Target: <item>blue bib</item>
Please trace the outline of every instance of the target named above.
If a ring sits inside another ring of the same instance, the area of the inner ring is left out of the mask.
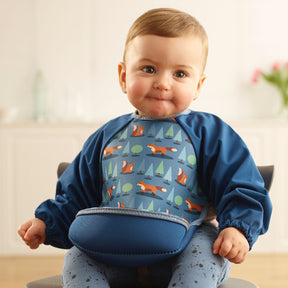
[[[101,261],[114,265],[133,267],[134,266],[143,266],[164,260],[180,253],[189,243],[195,231],[207,214],[208,206],[207,198],[199,187],[197,179],[197,166],[194,148],[182,127],[174,119],[156,120],[136,118],[123,129],[115,135],[104,149],[101,162],[103,175],[102,203],[100,207],[91,208],[80,211],[71,226],[69,232],[69,237],[73,244],[88,255]]]
[[[104,178],[104,182],[102,194],[102,207],[111,207],[134,208],[140,210],[153,211],[163,213],[172,214],[184,219],[190,223],[199,218],[203,209],[207,204],[207,196],[202,194],[199,188],[197,178],[197,169],[195,152],[190,140],[179,124],[174,119],[160,120],[147,120],[135,119],[113,138],[104,150],[102,161],[102,166]]]

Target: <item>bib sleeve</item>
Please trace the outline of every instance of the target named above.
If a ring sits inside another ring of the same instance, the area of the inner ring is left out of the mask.
[[[127,124],[127,121],[131,118],[129,114],[110,121],[90,136],[84,145],[82,150],[64,172],[58,180],[56,188],[56,194],[55,199],[49,199],[39,205],[35,212],[35,217],[43,220],[46,224],[46,240],[44,244],[51,245],[55,247],[67,249],[73,246],[68,237],[69,228],[75,217],[78,211],[87,208],[100,206],[102,199],[102,174],[100,162],[101,158],[100,156],[108,140],[122,127]]]
[[[181,117],[179,120],[183,126],[190,134],[191,140],[195,148],[198,159],[199,183],[203,190],[208,196],[216,208],[220,231],[227,227],[235,227],[241,230],[245,235],[249,243],[251,249],[260,234],[264,234],[268,230],[272,209],[271,201],[268,192],[264,186],[264,182],[258,170],[246,145],[235,131],[216,116],[206,113],[192,112],[190,115]]]

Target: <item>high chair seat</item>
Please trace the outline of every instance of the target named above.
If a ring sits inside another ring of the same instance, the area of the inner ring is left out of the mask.
[[[31,282],[26,285],[26,288],[62,288],[61,277],[61,275],[56,275],[58,276],[54,276],[38,280]],[[224,284],[218,287],[219,288],[259,288],[258,286],[248,281],[241,279],[233,278],[229,278]],[[127,288],[129,287],[124,287]]]
[[[62,288],[62,284],[61,275],[58,275],[50,277],[30,282],[26,284],[25,288]],[[235,278],[229,278],[224,284],[218,287],[219,288],[258,288],[260,287],[246,280]],[[264,180],[266,189],[268,190],[270,189],[273,177],[274,168],[273,164],[269,166],[258,166],[258,168]],[[57,173],[59,177],[67,167],[70,163],[60,163],[58,167]],[[127,288],[129,287],[124,287]]]

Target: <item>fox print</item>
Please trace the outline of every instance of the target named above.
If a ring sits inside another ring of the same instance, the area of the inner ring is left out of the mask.
[[[157,146],[153,143],[146,146],[151,149],[153,156],[156,153],[161,153],[163,156],[166,155],[167,151],[176,152],[177,152],[177,149],[172,147],[167,147]]]
[[[141,192],[144,193],[150,191],[152,192],[153,196],[155,196],[157,191],[158,190],[162,192],[166,192],[168,191],[164,188],[159,186],[155,186],[144,183],[143,179],[142,181],[137,183],[137,185],[141,187]]]

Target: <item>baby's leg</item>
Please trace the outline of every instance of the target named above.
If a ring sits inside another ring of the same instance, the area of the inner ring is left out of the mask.
[[[232,264],[226,259],[212,253],[213,244],[218,235],[217,229],[213,224],[205,223],[198,228],[189,244],[181,254],[175,258],[175,262],[172,276],[168,288],[177,287],[190,288],[194,287],[203,288],[215,288],[221,285],[228,278]]]
[[[65,257],[62,276],[63,282],[63,288],[78,288],[90,288],[94,287],[105,288],[131,287],[136,288],[138,284],[137,277],[137,269],[131,268],[119,267],[106,264],[93,259],[83,253],[75,247],[73,247],[68,252]]]
[[[82,288],[91,287],[108,288],[110,287],[107,279],[105,275],[105,265],[101,263],[95,261],[83,253],[75,247],[72,247],[65,256],[63,270],[62,279],[64,288],[77,288],[81,287]]]

